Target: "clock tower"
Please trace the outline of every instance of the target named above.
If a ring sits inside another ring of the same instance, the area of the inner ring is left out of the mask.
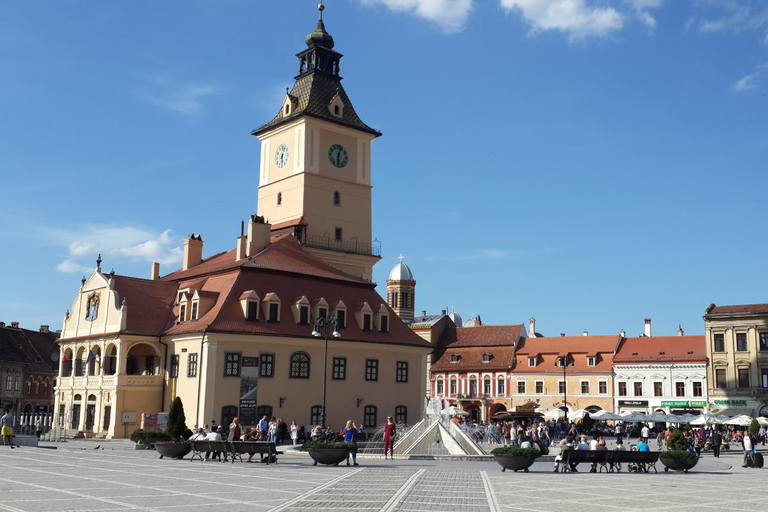
[[[261,142],[261,154],[257,214],[272,224],[272,235],[294,235],[306,251],[351,274],[372,281],[372,267],[380,258],[380,246],[372,241],[371,204],[371,141],[382,134],[368,126],[359,118],[342,86],[339,65],[342,55],[334,50],[334,39],[326,32],[322,17],[324,6],[320,3],[320,18],[314,31],[305,38],[307,48],[298,54],[299,66],[294,86],[286,95],[278,113],[270,122],[252,132]]]

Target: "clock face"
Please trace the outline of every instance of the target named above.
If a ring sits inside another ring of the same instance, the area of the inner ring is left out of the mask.
[[[277,149],[275,156],[275,162],[278,168],[283,168],[287,164],[289,156],[289,150],[287,144],[281,144]]]
[[[343,168],[348,162],[348,154],[345,148],[339,144],[334,144],[329,148],[328,155],[330,162],[335,166],[339,168]]]

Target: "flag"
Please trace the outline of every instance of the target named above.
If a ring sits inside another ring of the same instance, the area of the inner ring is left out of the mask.
[[[92,351],[89,350],[89,352],[85,362],[87,364],[94,360],[95,358],[95,357]]]
[[[62,363],[66,362],[67,361],[67,357],[66,354],[63,354],[62,359]]]

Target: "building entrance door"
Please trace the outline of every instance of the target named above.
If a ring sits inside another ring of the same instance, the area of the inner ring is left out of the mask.
[[[107,405],[104,407],[103,428],[104,431],[108,431],[111,423],[111,405]]]
[[[94,426],[95,418],[95,404],[86,404],[86,419],[85,430],[92,431]]]
[[[79,429],[80,416],[81,410],[81,404],[77,403],[73,405],[72,409],[71,428],[74,429]]]

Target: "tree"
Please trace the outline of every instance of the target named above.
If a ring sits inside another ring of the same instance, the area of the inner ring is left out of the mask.
[[[170,408],[166,430],[166,433],[174,439],[178,439],[187,429],[185,421],[186,420],[182,402],[180,397],[177,396],[173,401]]]
[[[670,435],[667,444],[669,450],[676,451],[685,451],[688,447],[688,443],[682,431],[676,428]]]
[[[759,421],[755,418],[753,418],[749,426],[749,433],[752,437],[757,438],[759,434],[760,428]]]
[[[591,430],[594,424],[594,420],[590,417],[589,413],[586,413],[582,421],[582,426],[584,430],[584,432],[587,432]]]

